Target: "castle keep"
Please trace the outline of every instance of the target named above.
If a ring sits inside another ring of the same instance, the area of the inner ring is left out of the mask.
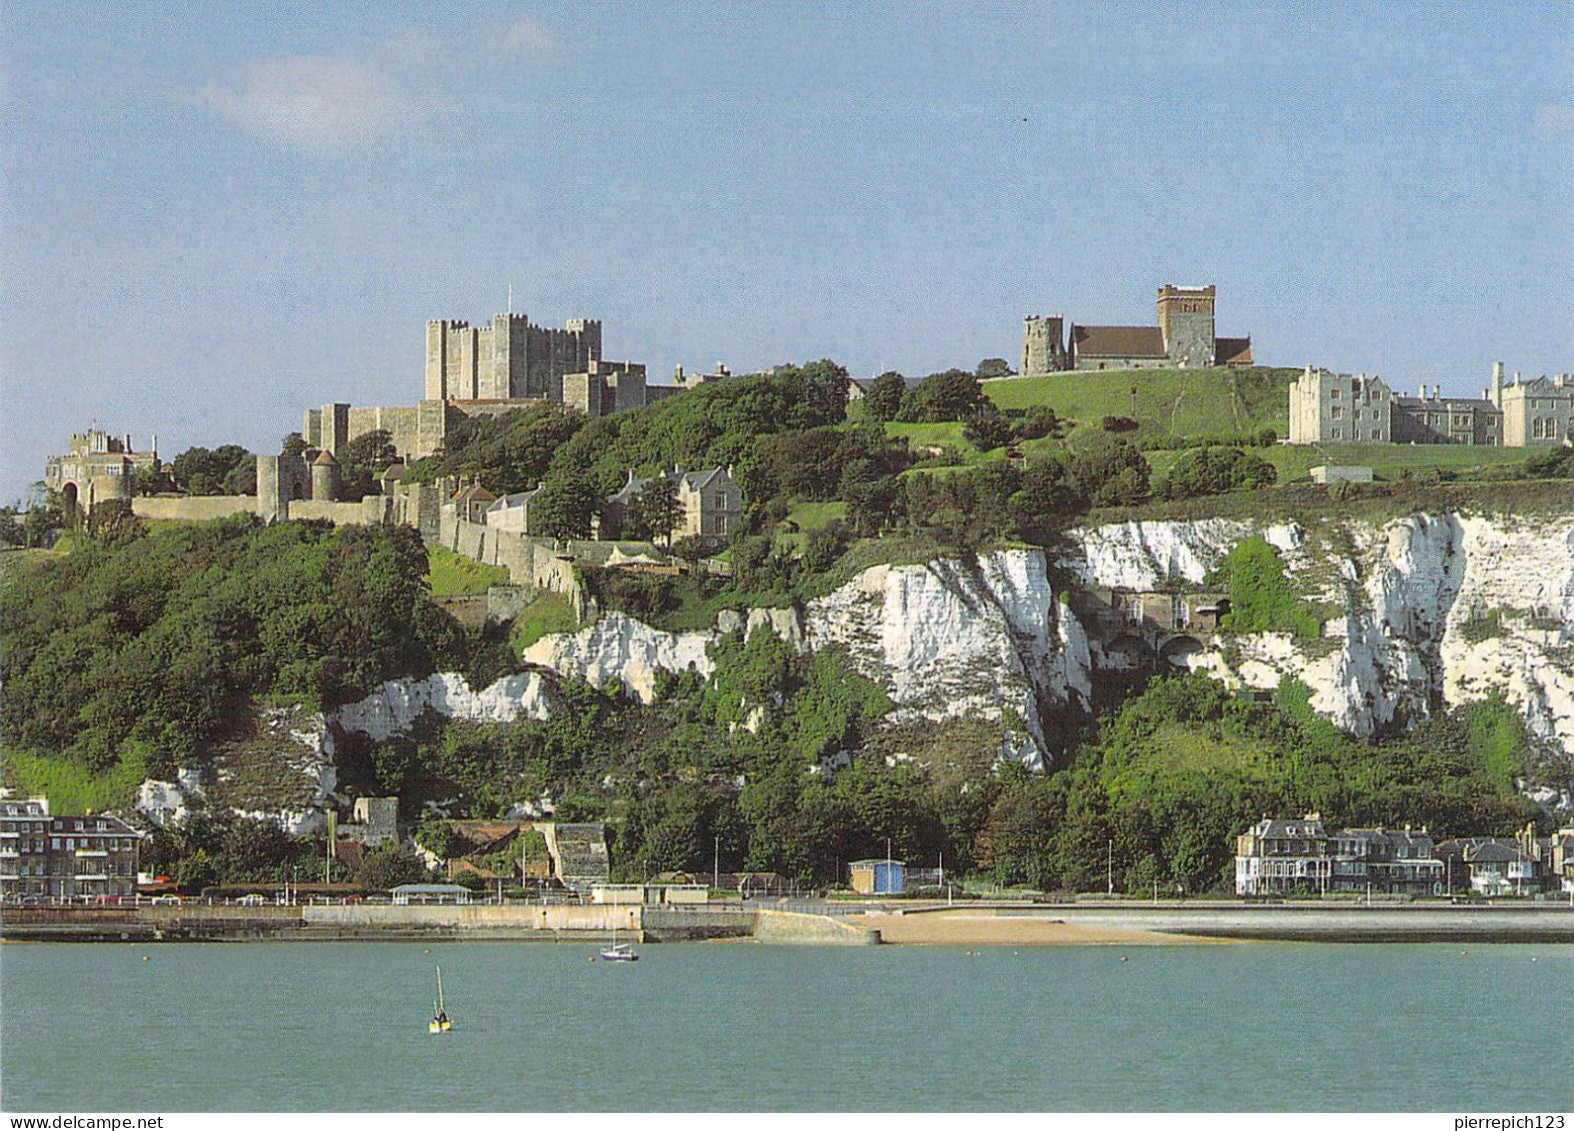
[[[432,320],[426,325],[423,397],[416,405],[357,407],[338,402],[304,412],[301,434],[308,446],[342,457],[346,445],[356,437],[376,430],[387,430],[400,456],[407,461],[435,454],[454,422],[467,417],[493,416],[538,403],[562,403],[594,417],[639,408],[681,388],[647,385],[645,365],[633,362],[611,362],[602,358],[602,326],[598,320],[570,320],[562,330],[535,325],[525,314],[496,314],[488,326],[472,326],[460,320]]]
[[[425,399],[434,401],[519,400],[563,400],[563,378],[568,374],[588,372],[601,357],[601,323],[597,320],[570,320],[562,331],[533,325],[526,315],[496,314],[488,327],[473,327],[463,321],[437,320],[426,323]]]
[[[1220,365],[1243,366],[1252,364],[1250,338],[1218,338],[1215,333],[1216,286],[1164,286],[1157,290],[1157,326],[1097,326],[1072,324],[1067,336],[1062,315],[1026,318],[1020,372],[1027,376],[1070,370],[1126,370],[1150,368],[1194,368]]]

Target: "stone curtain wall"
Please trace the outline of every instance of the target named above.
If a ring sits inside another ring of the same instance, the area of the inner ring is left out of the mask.
[[[591,614],[590,601],[572,561],[558,555],[552,542],[511,531],[498,530],[460,518],[452,505],[442,507],[438,542],[454,552],[480,562],[507,569],[512,583],[562,594],[569,598],[578,619],[583,621]]]
[[[239,513],[258,513],[258,500],[251,496],[201,496],[183,498],[137,497],[132,499],[132,512],[140,518],[163,521],[171,520],[202,521],[220,518]]]

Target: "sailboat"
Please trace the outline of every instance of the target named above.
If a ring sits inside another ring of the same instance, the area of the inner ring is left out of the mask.
[[[607,961],[626,961],[630,962],[639,960],[639,955],[629,944],[618,944],[617,939],[617,929],[615,923],[612,930],[612,945],[600,951],[600,957]]]
[[[429,1023],[429,1033],[433,1034],[446,1033],[452,1029],[452,1023],[446,1013],[444,999],[440,964],[436,969],[436,977],[438,998],[434,1003],[434,1017]]]

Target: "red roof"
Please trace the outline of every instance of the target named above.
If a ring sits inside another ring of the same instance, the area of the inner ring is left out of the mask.
[[[1216,365],[1252,365],[1251,343],[1249,337],[1245,338],[1215,338]]]
[[[1160,327],[1100,326],[1073,325],[1072,330],[1073,351],[1077,357],[1094,357],[1121,358],[1125,357],[1162,358],[1167,356]]]

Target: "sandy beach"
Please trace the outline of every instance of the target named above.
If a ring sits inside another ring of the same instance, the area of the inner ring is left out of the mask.
[[[879,931],[883,942],[891,944],[917,944],[975,946],[1020,945],[1188,945],[1234,941],[1230,940],[1094,924],[1074,924],[1050,917],[998,916],[971,910],[960,910],[898,915],[867,915],[860,925]]]

